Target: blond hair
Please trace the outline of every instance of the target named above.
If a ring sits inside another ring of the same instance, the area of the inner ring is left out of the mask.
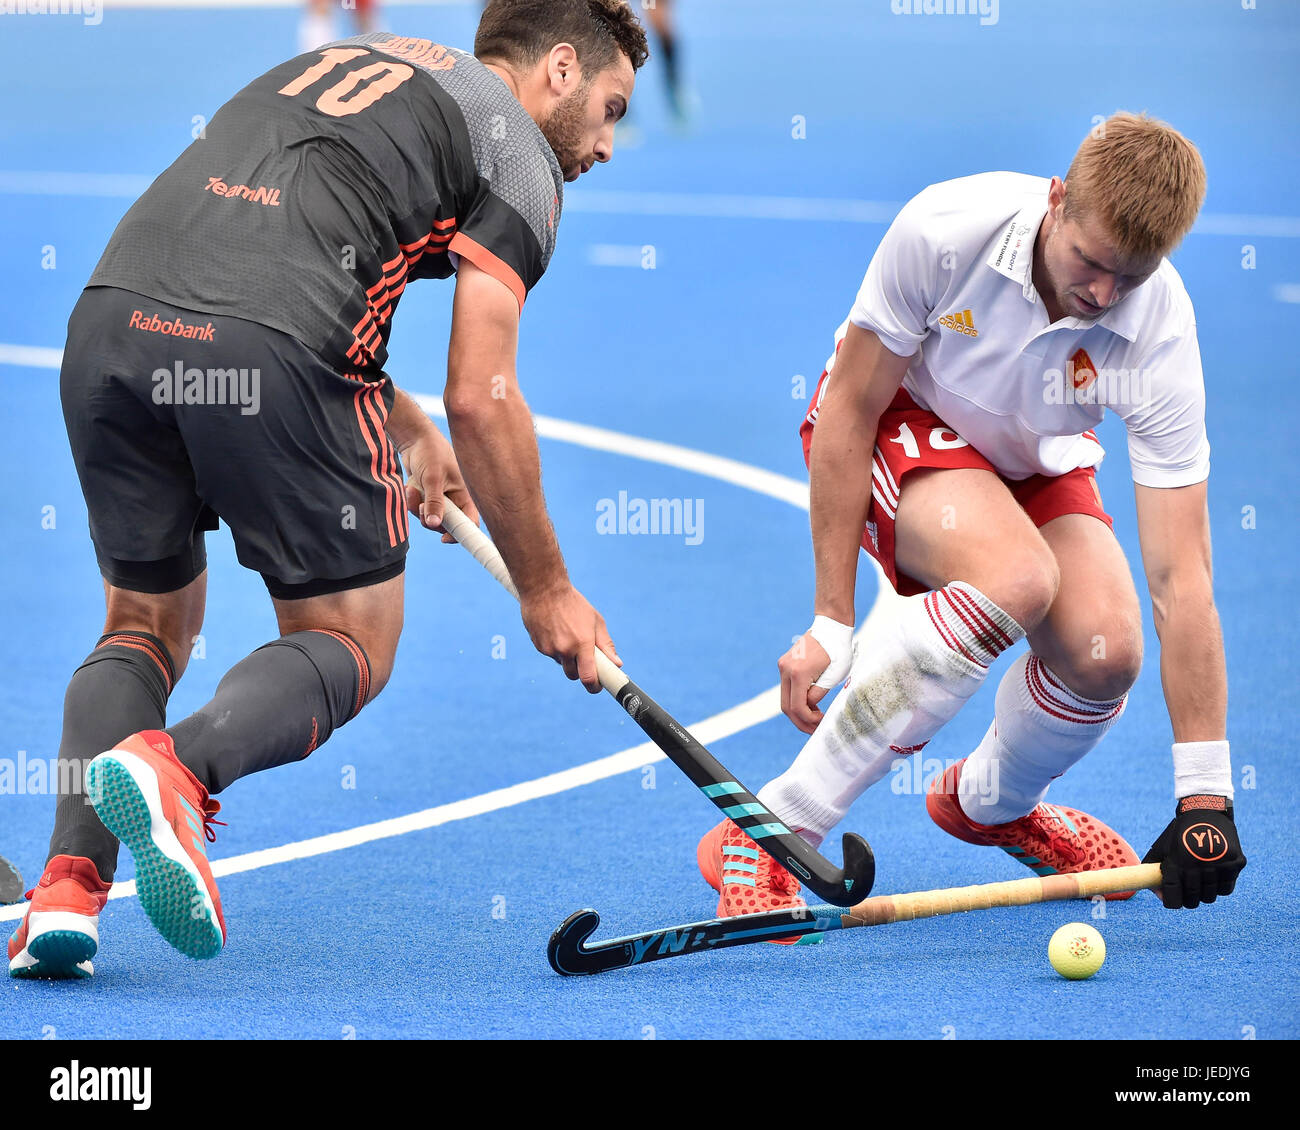
[[[1147,115],[1118,112],[1093,131],[1081,144],[1067,172],[1066,214],[1074,219],[1082,215],[1095,216],[1118,243],[1118,252],[1127,259],[1143,260],[1168,254],[1191,229],[1204,199],[1206,183],[1205,167],[1195,146],[1174,128]]]

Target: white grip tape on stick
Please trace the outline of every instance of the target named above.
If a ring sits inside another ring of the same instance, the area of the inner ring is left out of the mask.
[[[499,551],[488,536],[465,515],[454,502],[444,496],[444,508],[443,527],[518,601],[519,595]],[[598,677],[604,689],[615,696],[630,679],[597,647],[594,652]]]
[[[448,498],[444,497],[444,511],[443,526],[463,547],[470,551],[477,561],[518,600],[518,593],[498,550],[484,532],[477,526]]]

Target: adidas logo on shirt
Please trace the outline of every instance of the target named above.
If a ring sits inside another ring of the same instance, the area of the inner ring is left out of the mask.
[[[974,328],[972,310],[968,309],[941,317],[939,321],[940,325],[972,337],[978,337],[978,331]]]

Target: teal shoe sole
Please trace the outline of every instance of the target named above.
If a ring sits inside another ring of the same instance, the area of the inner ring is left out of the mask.
[[[87,793],[101,821],[131,852],[135,864],[137,892],[141,905],[158,932],[177,950],[192,958],[205,959],[217,956],[223,945],[222,931],[209,904],[203,883],[189,869],[161,847],[154,835],[154,823],[150,805],[138,780],[117,756],[106,754],[94,759],[86,774]],[[169,825],[160,819],[159,834],[169,840],[175,853],[184,853]]]
[[[44,933],[29,944],[27,951],[36,960],[36,964],[22,969],[10,969],[10,977],[17,979],[86,979],[92,976],[93,970],[79,968],[81,963],[89,962],[98,950],[94,939],[80,932],[59,930]]]

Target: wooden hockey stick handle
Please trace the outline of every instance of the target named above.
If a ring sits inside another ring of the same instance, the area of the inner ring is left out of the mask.
[[[1092,897],[1097,895],[1157,888],[1161,882],[1160,864],[1141,864],[1129,867],[1064,874],[929,891],[871,897],[843,912],[843,926],[871,926],[998,907],[1029,905],[1041,902]]]
[[[448,497],[444,496],[443,528],[455,538],[518,601],[519,595],[499,551],[489,537],[465,515]],[[615,697],[630,679],[597,647],[594,652],[598,676],[603,688]]]

